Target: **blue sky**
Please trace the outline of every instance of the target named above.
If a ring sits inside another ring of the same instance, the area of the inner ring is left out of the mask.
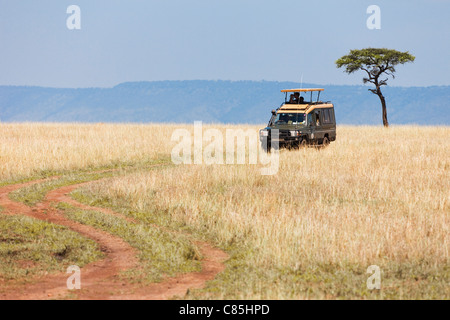
[[[0,85],[32,85],[58,87],[110,87],[126,81],[183,80],[199,79],[214,80],[261,80],[294,81],[322,84],[361,84],[362,73],[350,76],[335,67],[334,61],[352,49],[367,47],[385,47],[409,52],[417,56],[414,63],[398,67],[397,79],[389,81],[390,85],[411,86],[450,85],[450,0],[381,1],[345,0],[292,1],[216,0],[69,0],[0,0]],[[67,7],[74,4],[81,8],[81,30],[70,30],[66,27]],[[381,8],[381,30],[370,30],[366,27],[367,7],[374,4]]]

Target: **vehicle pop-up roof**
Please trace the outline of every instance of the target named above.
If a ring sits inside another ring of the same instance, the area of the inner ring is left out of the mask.
[[[324,103],[319,101],[320,93],[325,90],[322,88],[307,88],[303,89],[287,89],[281,90],[282,93],[286,93],[285,97],[285,101],[280,108],[277,109],[278,113],[281,112],[287,112],[302,113],[304,112],[309,113],[318,106],[327,108],[333,106],[328,102]],[[307,102],[308,101],[300,101],[301,93],[305,93],[310,91],[311,95],[311,100]],[[288,93],[295,94],[293,93],[299,92],[299,97],[298,101],[293,101],[287,98]],[[317,92],[317,100],[313,102],[312,97],[313,92]]]
[[[280,91],[283,92],[307,92],[320,91],[324,91],[324,89],[322,88],[306,88],[304,89],[285,89]]]
[[[325,90],[322,88],[307,88],[303,89],[285,89],[280,91],[283,93],[285,93],[285,104],[288,103],[288,97],[287,99],[288,93],[299,93],[299,96],[301,96],[301,93],[310,92],[311,92],[311,98],[310,103],[312,103],[312,93],[314,92],[318,92],[317,98],[317,102],[319,102],[320,92]]]

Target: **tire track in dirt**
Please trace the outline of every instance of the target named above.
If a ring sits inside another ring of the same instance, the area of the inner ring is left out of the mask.
[[[70,293],[74,294],[80,299],[166,299],[176,296],[183,297],[191,289],[199,289],[204,287],[207,281],[214,279],[216,275],[225,269],[224,261],[228,258],[227,254],[205,242],[193,241],[198,247],[203,257],[201,271],[183,274],[170,278],[166,278],[161,282],[145,286],[128,283],[119,277],[119,273],[139,266],[137,251],[122,239],[96,228],[70,220],[53,207],[61,201],[85,210],[92,210],[115,216],[137,224],[135,220],[108,209],[89,206],[70,198],[69,193],[76,189],[89,183],[87,182],[63,187],[50,191],[43,202],[32,208],[9,199],[9,194],[18,189],[50,180],[44,179],[21,184],[7,186],[0,189],[0,204],[4,209],[3,214],[11,215],[20,214],[67,227],[76,232],[97,242],[105,255],[104,259],[88,264],[81,269],[81,277],[82,289],[71,291],[67,290],[66,281],[70,274],[58,274],[41,277],[32,285],[16,284],[10,285],[6,290],[0,291],[0,299],[38,299],[61,298]]]
[[[12,215],[25,215],[37,219],[67,227],[76,232],[95,241],[99,244],[101,250],[105,255],[105,259],[88,264],[82,268],[82,283],[83,287],[90,288],[96,285],[105,286],[104,280],[110,278],[114,280],[119,272],[137,266],[136,252],[131,246],[120,238],[100,230],[73,221],[66,218],[49,204],[52,203],[47,200],[33,208],[27,206],[9,199],[8,195],[15,190],[49,180],[37,180],[29,183],[9,186],[0,189],[0,205],[5,209],[1,214]],[[31,285],[21,286],[14,285],[5,293],[0,293],[0,298],[7,299],[36,299],[55,298],[62,297],[69,293],[66,283],[69,274],[56,274],[38,278],[37,282]]]

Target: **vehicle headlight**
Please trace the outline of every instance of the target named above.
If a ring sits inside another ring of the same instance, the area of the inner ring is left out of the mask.
[[[296,131],[290,131],[290,136],[297,136],[298,134],[298,132]]]
[[[260,133],[260,135],[264,137],[268,137],[269,133],[268,130],[261,130]]]

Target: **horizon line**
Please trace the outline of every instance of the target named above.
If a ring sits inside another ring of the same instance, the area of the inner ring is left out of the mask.
[[[129,81],[121,82],[112,86],[97,86],[75,87],[57,87],[53,86],[31,85],[5,84],[0,84],[0,87],[25,87],[34,88],[57,89],[112,89],[119,86],[124,84],[139,83],[147,83],[170,82],[228,82],[232,83],[247,82],[252,82],[259,83],[263,82],[284,83],[297,83],[296,81],[282,80],[284,81],[276,80],[235,80],[213,79],[187,79],[183,80],[143,80]],[[326,84],[312,83],[307,82],[302,84],[304,85],[327,86],[332,86],[367,87],[371,87],[370,85],[362,84]],[[387,87],[398,88],[420,88],[443,87],[450,87],[450,85],[444,85],[437,85],[415,86],[405,86],[387,85]]]

